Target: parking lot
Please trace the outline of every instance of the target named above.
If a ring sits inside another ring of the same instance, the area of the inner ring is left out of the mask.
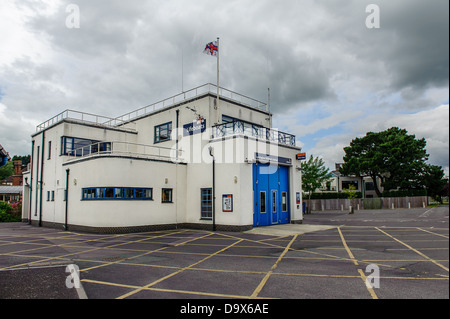
[[[242,233],[205,231],[184,229],[130,234],[104,235],[69,232],[54,229],[40,228],[21,223],[0,224],[0,298],[135,299],[201,299],[225,298],[240,299],[278,298],[285,299],[411,299],[420,298],[449,299],[449,245],[448,206],[432,208],[407,210],[358,211],[351,215],[346,212],[320,212],[305,216],[304,225],[288,225],[264,228]],[[79,269],[81,289],[74,288],[75,281],[66,270],[68,264],[75,265]]]

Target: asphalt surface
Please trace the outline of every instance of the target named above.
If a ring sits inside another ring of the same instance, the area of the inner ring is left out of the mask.
[[[261,302],[267,298],[286,299],[449,299],[449,243],[448,206],[434,208],[403,210],[356,211],[353,215],[342,211],[318,212],[304,216],[304,225],[287,225],[261,229],[243,233],[215,232],[183,229],[132,234],[108,235],[86,234],[34,227],[23,223],[0,224],[0,299],[168,299],[197,300],[201,299],[238,300]],[[66,266],[74,264],[79,270],[80,288],[74,287],[76,280],[67,270]]]

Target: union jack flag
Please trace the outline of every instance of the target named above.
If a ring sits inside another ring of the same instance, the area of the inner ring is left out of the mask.
[[[217,56],[218,50],[218,48],[217,41],[215,41],[207,44],[203,52],[206,54],[214,56]]]

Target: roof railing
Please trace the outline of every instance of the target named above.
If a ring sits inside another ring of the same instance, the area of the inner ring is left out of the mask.
[[[83,123],[87,123],[101,126],[114,127],[125,124],[118,119],[89,113],[72,110],[67,109],[46,121],[40,124],[36,127],[36,131],[39,132],[51,126],[60,122],[65,119],[68,119],[81,122]],[[130,130],[134,129],[129,128]]]
[[[186,100],[204,95],[210,93],[216,95],[217,93],[217,86],[213,84],[209,83],[181,93],[149,105],[130,112],[115,118],[118,122],[126,123],[135,119],[169,107]],[[267,112],[267,104],[257,100],[221,87],[219,87],[219,98],[221,97],[226,98],[246,106]]]
[[[209,94],[217,95],[217,86],[213,84],[209,83],[165,99],[114,118],[83,112],[68,109],[60,113],[37,126],[36,131],[39,132],[65,119],[69,119],[86,123],[110,127],[118,127],[133,130],[133,128],[127,127],[131,121],[141,117],[172,106],[190,99]],[[219,97],[225,98],[239,103],[245,106],[253,108],[262,111],[268,112],[267,104],[257,100],[221,87],[219,87]]]

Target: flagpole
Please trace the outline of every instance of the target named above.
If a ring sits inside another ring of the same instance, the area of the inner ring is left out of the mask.
[[[218,47],[217,54],[217,96],[216,113],[216,123],[218,126],[219,122],[219,50],[220,52],[219,43],[219,37],[217,37],[217,49]]]

